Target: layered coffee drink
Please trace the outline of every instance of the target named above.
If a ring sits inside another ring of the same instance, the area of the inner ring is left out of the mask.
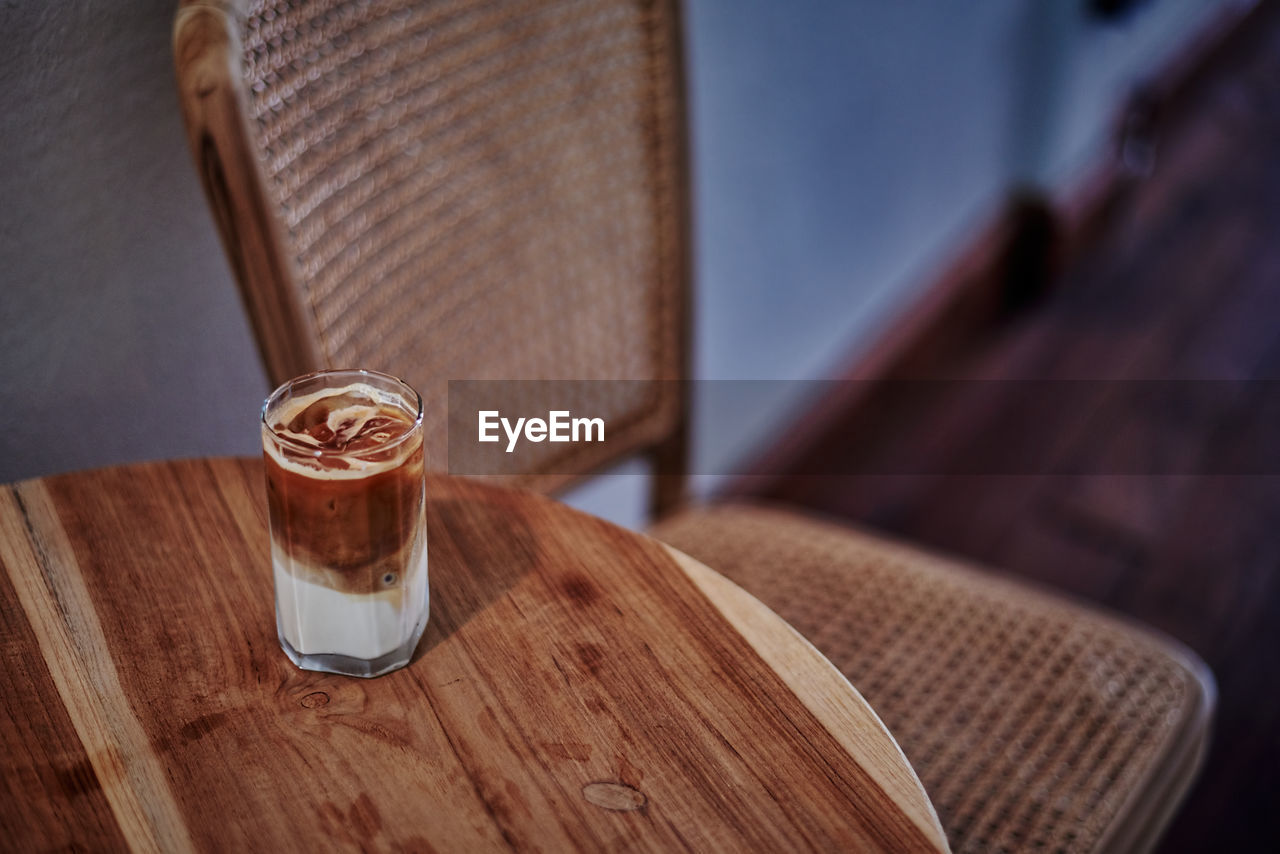
[[[326,371],[292,380],[276,391],[264,404],[262,429],[271,530],[271,551],[275,582],[278,632],[283,649],[300,668],[372,677],[407,664],[427,623],[428,600],[421,401],[413,390],[395,378],[369,371]]]

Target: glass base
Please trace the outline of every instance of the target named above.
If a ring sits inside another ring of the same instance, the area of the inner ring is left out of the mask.
[[[427,619],[426,613],[403,645],[375,659],[364,659],[338,654],[327,653],[305,654],[298,652],[278,629],[278,638],[281,647],[292,662],[301,669],[362,678],[373,678],[401,668],[409,663],[426,627]]]

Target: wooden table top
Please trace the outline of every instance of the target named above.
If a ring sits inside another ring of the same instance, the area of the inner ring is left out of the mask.
[[[4,658],[0,674],[0,836],[16,848],[307,850],[323,847],[416,851],[639,849],[933,851],[947,848],[932,807],[898,747],[856,691],[788,625],[724,578],[658,543],[539,496],[448,477],[429,477],[427,507],[432,618],[414,661],[402,670],[371,681],[300,671],[287,660],[276,640],[262,467],[257,460],[206,460],[138,465],[42,479],[0,488],[0,600]]]

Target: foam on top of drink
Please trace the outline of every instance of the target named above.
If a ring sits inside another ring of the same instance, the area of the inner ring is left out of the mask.
[[[281,466],[313,478],[340,479],[363,477],[395,466],[404,456],[393,452],[395,444],[413,429],[417,414],[406,410],[400,398],[364,383],[357,382],[344,387],[321,390],[284,403],[264,427],[291,445],[287,454],[283,453],[275,441],[264,441],[264,448]]]

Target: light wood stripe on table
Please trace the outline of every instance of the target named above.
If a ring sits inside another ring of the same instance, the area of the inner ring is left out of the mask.
[[[0,558],[37,639],[47,667],[120,828],[131,849],[141,852],[179,852],[193,849],[180,812],[169,789],[165,770],[126,700],[92,601],[77,567],[77,559],[58,520],[58,514],[42,484],[33,481],[0,494],[10,512],[0,513]],[[21,519],[27,530],[14,530]]]

